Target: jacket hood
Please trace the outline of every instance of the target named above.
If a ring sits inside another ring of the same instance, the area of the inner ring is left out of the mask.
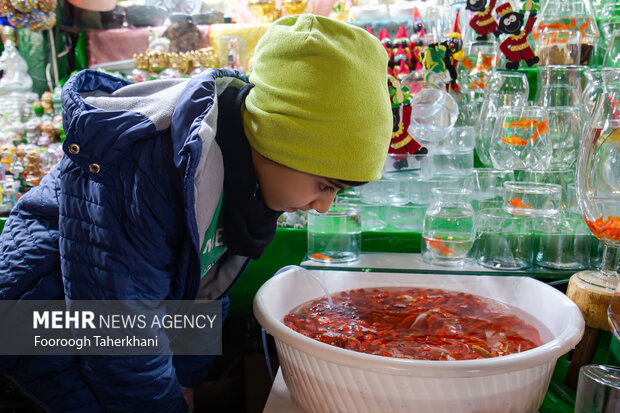
[[[100,178],[105,175],[106,165],[114,163],[125,150],[135,141],[148,138],[169,128],[174,150],[174,161],[178,168],[186,167],[187,155],[201,155],[198,134],[201,122],[213,105],[217,78],[231,77],[246,81],[246,77],[238,72],[211,68],[193,79],[175,79],[157,80],[136,84],[98,71],[84,70],[70,78],[63,88],[62,96],[63,112],[63,125],[67,136],[62,147],[67,155],[87,170],[90,164],[97,163],[101,168]],[[77,152],[69,148],[74,144],[80,148]]]

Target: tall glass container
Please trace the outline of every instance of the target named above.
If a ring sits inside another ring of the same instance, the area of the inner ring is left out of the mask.
[[[586,223],[594,235],[604,243],[603,258],[600,271],[583,271],[577,274],[582,281],[613,291],[618,283],[618,276],[620,237],[620,82],[614,79],[603,78],[603,92],[599,97],[590,122],[586,126],[577,164],[577,179],[576,183],[577,199]]]

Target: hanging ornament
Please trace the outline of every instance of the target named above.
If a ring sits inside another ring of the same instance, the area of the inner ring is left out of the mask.
[[[495,7],[497,0],[490,0],[487,7],[487,0],[468,0],[467,2],[466,9],[476,13],[469,22],[470,27],[479,35],[475,40],[488,40],[488,35],[492,33],[497,37],[501,34],[497,30],[497,23],[493,17],[492,12]]]
[[[411,95],[408,88],[402,85],[400,81],[391,76],[388,79],[388,83],[392,109],[393,113],[393,132],[388,151],[390,153],[403,155],[420,153],[421,150],[426,151],[416,140],[411,137],[407,131],[411,118]],[[406,156],[405,156],[395,164],[396,169],[400,169],[407,166]]]
[[[524,13],[518,13],[513,10],[510,3],[504,3],[496,8],[496,12],[499,18],[498,31],[509,35],[510,36],[501,43],[499,48],[509,61],[505,64],[507,69],[515,70],[518,69],[520,61],[524,60],[528,66],[532,66],[540,60],[534,53],[527,39],[533,29],[536,19],[536,12],[531,10],[524,28]]]

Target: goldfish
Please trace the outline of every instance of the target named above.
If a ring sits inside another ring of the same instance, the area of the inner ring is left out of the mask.
[[[518,197],[509,201],[508,200],[508,204],[515,208],[529,209],[533,209],[532,207],[528,205],[521,201],[520,196],[516,196]]]
[[[511,136],[507,138],[505,137],[500,137],[500,141],[513,146],[523,146],[527,145],[527,141],[523,139],[516,136]]]
[[[513,127],[526,129],[530,128],[535,127],[540,124],[540,121],[533,119],[520,119],[522,120],[511,122],[504,122],[503,126],[504,128],[509,127]]]
[[[428,247],[435,250],[439,251],[442,255],[446,256],[450,256],[455,254],[454,250],[450,249],[441,241],[441,237],[437,236],[434,240],[426,240]]]
[[[475,80],[470,83],[470,88],[474,89],[483,89],[485,88],[485,84],[483,79],[481,78],[482,79]]]
[[[607,220],[603,220],[603,215],[594,221],[584,220],[592,232],[597,238],[601,239],[611,239],[616,241],[620,241],[620,217],[613,215],[609,215]]]
[[[541,136],[548,133],[548,121],[544,121],[540,122],[536,127],[535,133],[526,140],[531,140],[534,145],[539,136]]]
[[[311,258],[317,260],[323,260],[330,261],[334,259],[330,257],[320,253],[315,253],[311,255]]]
[[[469,69],[470,70],[474,68],[473,61],[469,59],[463,59],[461,63],[465,69]]]

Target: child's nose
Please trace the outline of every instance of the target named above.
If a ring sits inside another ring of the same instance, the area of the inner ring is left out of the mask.
[[[336,194],[335,192],[334,192],[321,197],[312,202],[311,207],[320,213],[324,213],[328,211],[332,204],[335,198]]]

